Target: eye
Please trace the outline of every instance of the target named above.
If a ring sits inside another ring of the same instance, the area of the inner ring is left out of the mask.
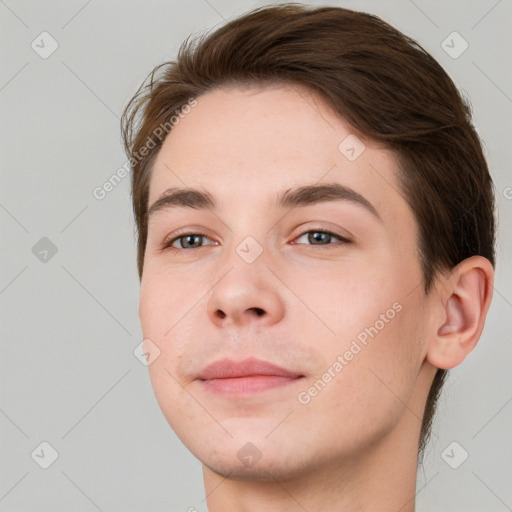
[[[202,247],[201,242],[202,239],[209,239],[206,236],[199,233],[193,233],[183,233],[165,242],[164,243],[162,249],[166,249],[169,248],[178,250],[183,249],[192,249]],[[214,243],[207,245],[216,245]]]
[[[349,239],[333,232],[326,230],[309,230],[300,235],[296,240],[307,237],[307,243],[299,242],[301,245],[326,246],[333,245],[338,245],[350,243]],[[203,239],[211,240],[207,236],[200,233],[186,232],[173,237],[164,242],[161,249],[164,250],[169,249],[178,251],[181,250],[187,250],[200,248],[205,246],[201,243]],[[334,237],[339,242],[335,244],[331,243]],[[214,242],[206,245],[218,245]],[[294,241],[293,244],[297,244],[298,242]]]
[[[305,236],[310,246],[311,245],[321,246],[330,245],[335,245],[330,243],[334,237],[336,239],[342,244],[345,243],[350,243],[350,240],[342,236],[327,230],[310,230],[305,232],[296,239],[299,240]]]

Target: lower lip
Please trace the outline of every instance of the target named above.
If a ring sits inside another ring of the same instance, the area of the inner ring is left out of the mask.
[[[205,380],[201,381],[202,385],[209,391],[216,393],[230,395],[240,395],[254,393],[285,386],[300,379],[301,377],[294,378],[281,376],[270,376],[259,375],[245,377],[216,379]]]

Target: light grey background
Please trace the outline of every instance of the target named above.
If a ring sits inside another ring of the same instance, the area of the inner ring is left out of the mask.
[[[0,220],[2,229],[0,291],[2,337],[0,411],[0,512],[55,511],[185,511],[190,507],[206,511],[200,463],[183,446],[168,425],[155,400],[146,367],[132,353],[142,339],[138,318],[138,280],[128,177],[100,202],[91,194],[126,162],[120,143],[119,116],[128,99],[155,65],[174,58],[181,41],[190,33],[208,29],[266,2],[222,0],[160,1],[30,1],[0,0],[0,153],[1,157]],[[310,3],[317,5],[339,5],[375,13],[421,43],[439,61],[473,103],[475,124],[485,144],[495,183],[499,215],[498,261],[494,299],[482,338],[474,352],[451,375],[445,388],[424,467],[418,471],[417,512],[444,511],[512,511],[511,460],[512,380],[510,376],[512,312],[511,234],[512,214],[511,132],[512,88],[510,71],[512,2],[495,0],[465,1],[360,0]],[[440,45],[455,30],[470,44],[467,50],[455,60]],[[58,42],[58,49],[45,60],[31,48],[32,41],[48,50],[51,41],[40,42],[44,30]],[[466,450],[469,458],[455,470],[443,460],[442,453],[455,440],[452,458],[460,459]],[[47,470],[38,466],[52,455],[44,440],[58,452],[58,458]],[[45,253],[45,236],[57,247],[57,254]]]

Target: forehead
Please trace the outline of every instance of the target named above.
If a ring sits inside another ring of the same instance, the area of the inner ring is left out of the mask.
[[[407,206],[401,195],[397,177],[398,167],[392,151],[358,134],[341,118],[330,110],[317,95],[303,88],[280,86],[223,87],[197,97],[197,105],[176,124],[167,137],[155,161],[151,178],[149,201],[150,205],[169,187],[198,187],[208,190],[225,207],[244,206],[248,199],[260,198],[266,204],[279,192],[297,186],[326,182],[338,182],[355,190],[369,199],[377,209],[390,218],[402,215]]]

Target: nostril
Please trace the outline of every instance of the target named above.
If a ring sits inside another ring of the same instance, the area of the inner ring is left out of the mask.
[[[264,310],[260,308],[252,308],[256,313],[258,316],[262,316],[264,314]]]

